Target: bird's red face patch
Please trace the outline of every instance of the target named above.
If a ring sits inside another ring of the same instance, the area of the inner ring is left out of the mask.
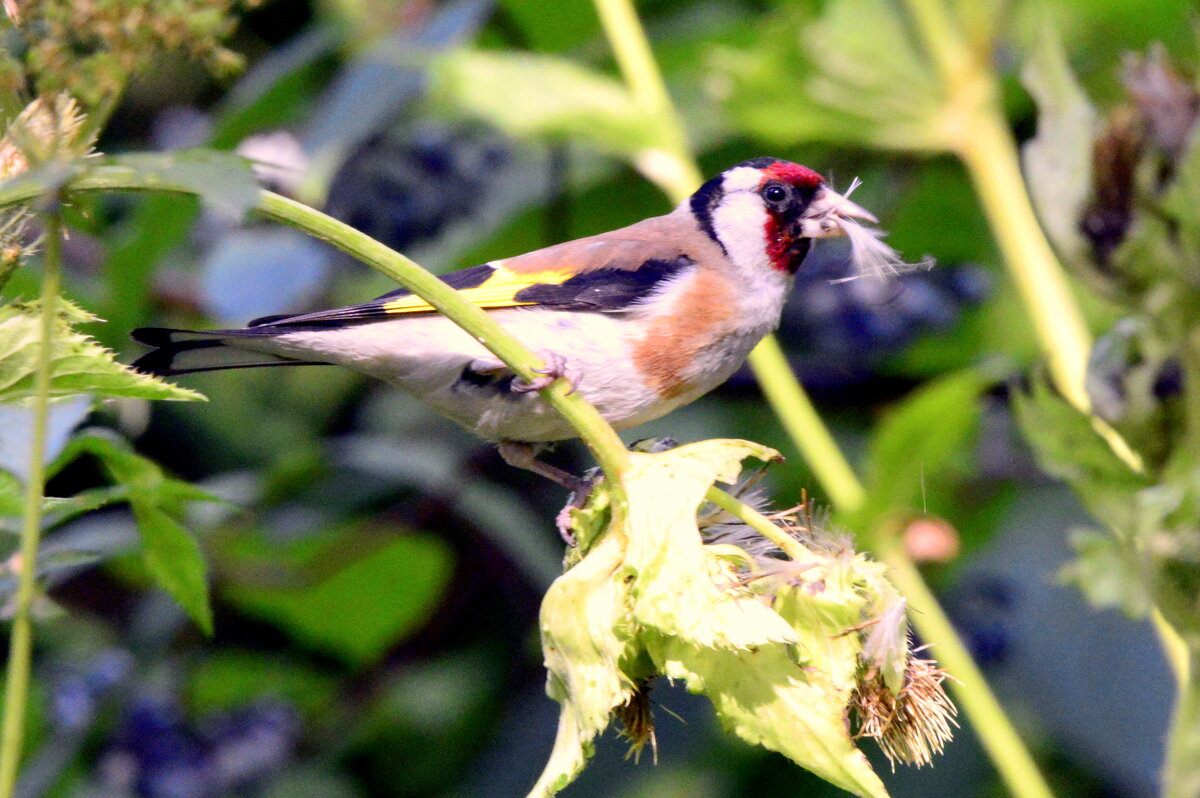
[[[818,189],[825,182],[823,177],[814,171],[801,165],[785,161],[779,161],[763,169],[763,176],[758,187],[768,211],[764,229],[767,256],[774,268],[791,274],[795,274],[811,245],[811,240],[798,235],[798,221]],[[782,199],[773,199],[778,194]]]

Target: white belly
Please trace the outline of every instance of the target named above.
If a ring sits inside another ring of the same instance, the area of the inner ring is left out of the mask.
[[[337,363],[398,386],[487,440],[550,441],[576,437],[572,428],[536,393],[520,394],[464,379],[464,372],[473,360],[494,358],[483,346],[444,317],[429,314],[336,329],[301,331],[266,339],[241,339],[228,343],[301,359]],[[653,420],[705,392],[729,376],[713,374],[712,384],[690,390],[684,395],[665,400],[634,370],[627,318],[614,315],[529,308],[492,311],[492,316],[534,353],[559,353],[575,380],[576,390],[618,430]]]

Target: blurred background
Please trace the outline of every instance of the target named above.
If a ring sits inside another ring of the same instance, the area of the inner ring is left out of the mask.
[[[558,708],[545,694],[536,618],[541,593],[559,571],[562,548],[552,520],[566,498],[558,488],[504,465],[493,449],[394,390],[340,370],[300,368],[187,376],[180,382],[209,396],[206,404],[112,400],[84,422],[118,430],[167,470],[228,500],[192,506],[187,519],[210,563],[216,633],[206,638],[144,572],[131,513],[119,508],[81,516],[46,538],[47,576],[23,796],[342,798],[505,798],[526,794],[551,748]],[[253,157],[270,187],[317,206],[440,272],[615,228],[670,209],[661,192],[625,163],[568,140],[514,139],[430,89],[428,57],[463,46],[559,55],[616,74],[588,0],[310,0],[267,0],[240,11],[227,46],[247,61],[241,73],[222,79],[186,56],[165,56],[131,82],[97,146],[104,153],[214,146]],[[810,165],[844,188],[854,176],[864,180],[854,199],[877,214],[891,244],[912,260],[928,253],[939,265],[887,281],[847,281],[845,246],[821,241],[803,267],[779,331],[790,360],[853,461],[861,460],[868,431],[882,411],[931,377],[983,362],[1020,374],[1036,359],[1036,346],[964,171],[953,157],[883,152],[814,128],[793,88],[806,79],[793,52],[821,7],[786,2],[649,0],[638,5],[707,177],[742,159],[768,154]],[[1061,797],[1152,796],[1169,714],[1170,678],[1148,624],[1092,608],[1057,576],[1069,556],[1068,531],[1090,522],[1069,491],[1042,474],[1015,429],[1003,382],[979,406],[978,430],[949,471],[926,484],[926,519],[909,528],[910,547]],[[127,334],[138,325],[237,326],[254,317],[360,301],[390,289],[383,277],[297,232],[265,224],[233,225],[187,197],[122,195],[96,198],[66,241],[67,293],[110,322],[89,330],[128,362],[141,352]],[[841,795],[782,758],[722,734],[704,700],[657,684],[658,763],[625,761],[625,745],[610,732],[570,796],[719,798],[762,794]],[[1059,21],[1073,69],[1100,108],[1122,101],[1121,57],[1160,41],[1180,64],[1196,63],[1195,4],[1181,0],[1048,0],[1040,10]],[[802,488],[824,497],[746,371],[707,398],[624,437],[745,437],[782,449],[789,460],[766,477],[780,506],[795,504]],[[933,768],[891,770],[869,749],[895,797],[1005,795],[967,725]],[[1034,104],[1017,81],[1018,51],[1002,42],[997,54],[1011,126],[1023,140],[1036,131]],[[104,482],[99,466],[83,458],[56,475],[48,490],[63,497]],[[551,459],[576,473],[591,465],[579,444],[563,444]],[[16,273],[5,294],[35,295],[36,273]],[[1035,25],[1027,3],[1011,8],[1013,31]]]

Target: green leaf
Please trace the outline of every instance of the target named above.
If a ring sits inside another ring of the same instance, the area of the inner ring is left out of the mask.
[[[190,668],[187,695],[189,708],[199,716],[234,710],[261,701],[264,695],[284,699],[309,718],[330,710],[337,698],[338,680],[331,672],[315,665],[276,654],[239,649],[226,649],[214,649],[203,659]]]
[[[720,584],[721,567],[703,543],[697,531],[696,512],[713,482],[734,483],[741,469],[741,461],[751,456],[764,461],[778,460],[778,453],[761,445],[739,440],[712,440],[690,444],[657,454],[631,453],[632,463],[624,481],[629,501],[630,531],[625,563],[638,576],[632,587],[634,617],[639,624],[703,647],[747,648],[772,643],[794,643],[796,635],[783,619],[750,595],[738,596]]]
[[[58,462],[67,462],[85,452],[98,458],[111,476],[127,494],[141,538],[143,558],[151,577],[176,600],[206,633],[212,633],[212,618],[206,578],[207,568],[199,545],[175,518],[189,501],[215,501],[214,497],[198,488],[167,477],[157,464],[131,450],[123,440],[97,432],[76,437],[65,449]],[[96,501],[116,500],[117,488],[112,495],[99,493],[90,498]]]
[[[460,50],[434,60],[431,66],[431,93],[435,99],[488,121],[511,135],[584,142],[598,150],[633,158],[648,150],[668,148],[671,144],[662,140],[666,128],[638,106],[622,83],[563,58],[512,52],[503,53]]]
[[[791,651],[781,646],[768,646],[750,650],[726,651],[705,650],[671,637],[647,643],[668,678],[684,680],[689,691],[703,693],[710,699],[723,726],[746,741],[779,752],[833,784],[858,796],[877,798],[888,795],[863,753],[856,749],[845,722],[845,694],[834,687],[827,674],[815,668],[807,672],[797,667]]]
[[[447,588],[453,567],[453,556],[444,543],[433,536],[407,533],[396,535],[401,530],[372,528],[360,531],[357,545],[371,547],[365,552],[354,552],[355,536],[339,535],[301,555],[295,569],[297,584],[276,588],[246,584],[229,586],[223,594],[246,613],[272,621],[306,644],[330,652],[353,666],[374,664],[394,646],[425,623]],[[260,568],[278,566],[281,553],[263,548],[243,564],[258,563]]]
[[[1048,235],[1062,254],[1077,262],[1087,256],[1087,246],[1079,226],[1085,204],[1092,193],[1092,146],[1096,124],[1096,112],[1072,73],[1058,30],[1047,23],[1041,31],[1022,73],[1022,82],[1036,101],[1039,110],[1037,134],[1023,149],[1023,163],[1027,186]]]
[[[865,511],[868,522],[884,513],[899,511],[923,511],[922,498],[926,483],[937,479],[955,466],[961,465],[978,424],[980,395],[993,380],[982,371],[972,369],[943,377],[925,384],[891,409],[877,426],[871,441],[867,463],[868,502]]]
[[[117,482],[151,499],[156,503],[173,512],[181,512],[186,503],[194,501],[221,502],[220,498],[193,484],[167,477],[155,462],[134,452],[124,440],[102,429],[94,429],[81,434],[70,442],[51,468],[59,468],[84,452],[98,458]]]
[[[130,501],[142,541],[144,562],[150,574],[184,609],[206,634],[212,634],[213,624],[206,577],[207,569],[203,555],[194,538],[175,520],[152,501],[135,491],[131,496]]]
[[[621,662],[636,660],[639,647],[631,633],[628,620],[629,584],[617,576],[622,569],[623,549],[620,535],[608,534],[587,552],[586,556],[552,583],[543,600],[540,615],[543,654],[548,673],[547,694],[561,704],[560,718],[551,756],[527,798],[549,798],[569,784],[581,771],[594,750],[594,738],[607,727],[612,710],[632,697],[634,679],[622,670]]]
[[[202,396],[196,392],[175,386],[158,378],[138,372],[116,361],[113,354],[89,336],[76,330],[73,325],[98,321],[95,317],[61,297],[57,302],[58,314],[55,326],[52,356],[51,397],[58,397],[82,393],[92,393],[102,396],[123,396],[153,399],[180,400],[201,400]],[[21,402],[32,396],[34,376],[41,347],[40,304],[35,302],[0,305],[0,403]]]
[[[24,506],[23,491],[22,486],[15,476],[5,470],[0,470],[0,517],[16,517],[22,515]]]
[[[232,152],[203,149],[173,151],[166,153],[133,153],[101,159],[102,164],[129,168],[143,176],[157,179],[164,188],[172,187],[196,193],[214,211],[235,222],[242,221],[250,209],[255,206],[261,193],[248,160]]]
[[[80,515],[129,499],[129,492],[126,486],[118,485],[86,489],[72,496],[63,498],[48,497],[44,500],[42,525],[45,530],[62,524]]]
[[[1013,394],[1014,412],[1025,438],[1032,446],[1043,470],[1069,483],[1094,516],[1127,535],[1139,524],[1139,514],[1135,494],[1152,484],[1148,479],[1133,472],[1113,452],[1107,443],[1096,433],[1089,418],[1077,410],[1053,390],[1042,375],[1035,378],[1029,392]]]
[[[725,109],[733,125],[768,141],[791,146],[803,141],[825,141],[844,146],[849,142],[904,149],[941,150],[949,145],[942,123],[942,89],[934,72],[912,40],[899,8],[887,0],[832,0],[815,23],[795,8],[786,8],[767,21],[752,50],[715,49],[712,59],[717,85],[724,87]]]
[[[1071,542],[1077,557],[1061,570],[1059,575],[1061,580],[1078,588],[1092,604],[1098,607],[1118,607],[1131,617],[1137,618],[1144,617],[1151,607],[1153,600],[1148,588],[1153,575],[1147,571],[1148,564],[1129,543],[1119,541],[1109,534],[1090,530],[1077,530],[1071,536]]]

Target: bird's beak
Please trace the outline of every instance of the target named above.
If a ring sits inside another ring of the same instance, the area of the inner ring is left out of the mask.
[[[837,220],[840,216],[860,219],[877,224],[877,219],[868,211],[834,191],[828,185],[822,184],[800,220],[801,236],[814,239],[840,236],[844,234]]]

